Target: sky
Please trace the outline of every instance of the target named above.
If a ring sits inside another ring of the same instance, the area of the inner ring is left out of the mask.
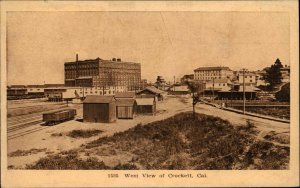
[[[100,58],[105,59],[120,58],[124,61],[141,63],[142,78],[153,82],[159,74],[169,81],[173,81],[173,76],[177,79],[186,74],[192,74],[194,69],[203,66],[227,66],[234,70],[245,68],[252,70],[260,70],[274,63],[278,57],[283,64],[290,64],[289,54],[290,50],[289,17],[287,13],[273,12],[264,13],[256,12],[7,12],[7,67],[8,85],[15,84],[37,84],[64,83],[64,62],[75,60],[75,53],[79,53],[79,60]]]

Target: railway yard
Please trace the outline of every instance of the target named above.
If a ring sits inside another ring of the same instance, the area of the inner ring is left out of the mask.
[[[192,110],[191,100],[190,96],[167,96],[165,100],[157,102],[157,111],[155,115],[139,115],[132,119],[119,119],[113,123],[84,123],[82,120],[83,111],[82,110],[82,104],[68,104],[64,102],[47,102],[41,99],[37,100],[8,101],[7,136],[8,168],[13,169],[24,169],[27,165],[31,164],[48,155],[55,154],[79,148],[83,145],[93,141],[100,137],[111,136],[119,132],[123,132],[138,125],[142,125],[172,117],[176,114]],[[226,112],[216,108],[203,104],[197,104],[196,112],[216,116],[222,118],[226,117],[233,125],[238,125],[245,124],[247,120],[251,120],[260,132],[258,136],[260,140],[267,134],[273,132],[286,138],[289,139],[289,124],[260,119],[230,112]],[[51,126],[46,126],[42,119],[42,114],[45,113],[64,109],[77,109],[77,114],[74,120],[67,121]],[[79,135],[84,133],[96,133],[86,137]],[[118,164],[119,158],[113,162]],[[289,146],[289,144],[284,145]]]

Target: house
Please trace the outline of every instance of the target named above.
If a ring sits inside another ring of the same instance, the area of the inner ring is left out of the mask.
[[[137,91],[137,95],[151,95],[155,96],[155,99],[159,101],[163,100],[163,97],[164,91],[158,89],[152,86],[148,86],[150,87],[147,87],[144,89],[138,92]]]
[[[207,90],[224,91],[229,91],[231,88],[231,81],[229,79],[225,78],[223,79],[214,79],[207,82],[206,83],[205,89]]]
[[[136,105],[137,103],[136,112],[139,114],[155,114],[156,110],[156,102],[154,98],[136,98]]]
[[[123,99],[117,99],[116,102],[116,115],[118,119],[132,119],[134,118],[137,104],[135,99],[126,99],[121,98]]]
[[[116,101],[113,96],[90,95],[89,95],[88,95],[84,101],[83,102],[83,121],[86,122],[97,122],[108,123],[116,121]]]
[[[246,71],[241,70],[237,72],[237,79],[239,84],[243,84],[245,81],[245,85],[250,86],[256,86],[257,84],[257,78],[258,78],[256,74],[256,72],[245,70]]]
[[[285,65],[284,67],[280,68],[281,75],[282,77],[281,81],[285,83],[290,82],[290,66]]]

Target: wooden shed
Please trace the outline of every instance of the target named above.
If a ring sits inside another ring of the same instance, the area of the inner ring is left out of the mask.
[[[116,121],[116,100],[111,96],[90,95],[89,95],[88,95],[84,101],[83,102],[83,121],[86,122],[97,122],[108,123]]]
[[[136,98],[137,108],[136,107],[136,112],[139,114],[155,114],[156,110],[156,102],[154,98]]]
[[[136,107],[136,103],[135,99],[117,99],[116,102],[116,110],[117,118],[120,119],[133,119],[135,115]]]

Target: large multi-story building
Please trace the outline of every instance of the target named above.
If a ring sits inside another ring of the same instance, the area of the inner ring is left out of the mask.
[[[208,81],[214,79],[232,79],[233,75],[233,71],[228,67],[200,67],[194,70],[194,79],[197,80],[201,80]]]
[[[141,78],[141,66],[139,63],[125,62],[121,61],[121,59],[114,58],[111,60],[104,60],[100,58],[84,60],[82,61],[78,60],[78,55],[75,62],[65,62],[65,86],[92,87],[100,88],[110,86],[126,86],[128,90],[136,90],[140,88]]]

